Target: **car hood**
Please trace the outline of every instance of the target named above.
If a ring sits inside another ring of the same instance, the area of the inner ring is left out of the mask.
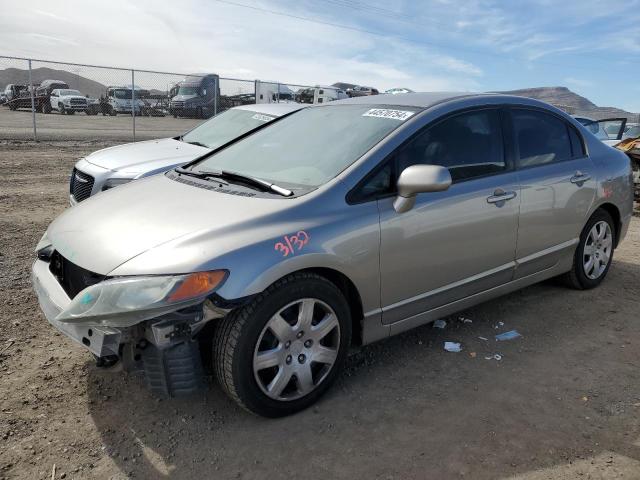
[[[242,242],[256,242],[257,232],[274,229],[275,218],[283,219],[280,212],[294,206],[301,199],[250,197],[214,191],[185,184],[168,178],[164,175],[158,175],[112,189],[92,197],[65,211],[49,226],[47,236],[56,250],[71,262],[93,272],[107,275],[126,262],[152,249],[170,244],[169,253],[161,255],[130,274],[186,273],[197,270],[203,263],[242,246]],[[228,189],[248,191],[230,184]]]
[[[130,173],[143,173],[160,170],[164,167],[168,168],[174,165],[181,165],[209,152],[209,149],[170,138],[153,140],[115,146],[97,151],[85,157],[88,162],[97,166],[111,170]]]

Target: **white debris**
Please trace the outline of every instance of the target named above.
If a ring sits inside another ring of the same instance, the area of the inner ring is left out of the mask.
[[[439,319],[433,322],[433,328],[436,328],[443,329],[446,327],[447,323],[445,320]]]
[[[473,321],[472,319],[461,316],[457,318],[459,319],[458,320],[463,323],[473,323]]]
[[[485,359],[488,360],[493,360],[500,361],[502,358],[503,357],[499,354],[495,354],[491,356],[486,356]]]
[[[461,345],[460,343],[454,342],[444,342],[444,349],[447,351],[457,353],[461,351],[462,350]]]
[[[488,338],[481,336],[478,337],[478,338],[484,341],[488,341]]]

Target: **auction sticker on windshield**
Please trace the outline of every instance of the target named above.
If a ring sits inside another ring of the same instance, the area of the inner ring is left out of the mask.
[[[361,116],[370,117],[384,118],[395,119],[400,121],[404,121],[411,117],[416,112],[399,110],[389,109],[379,109],[370,109]]]
[[[252,116],[252,119],[265,122],[268,122],[274,119],[274,117],[269,116],[257,113],[256,114]]]

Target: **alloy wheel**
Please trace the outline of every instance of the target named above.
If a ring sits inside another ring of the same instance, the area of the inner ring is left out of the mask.
[[[599,221],[593,225],[587,236],[583,252],[583,267],[585,275],[590,279],[594,280],[599,278],[607,268],[611,256],[613,245],[613,238],[611,228],[608,222],[604,221]]]
[[[327,377],[337,359],[340,343],[340,324],[334,310],[319,299],[311,298],[303,298],[285,306],[270,318],[260,335],[254,351],[253,362],[254,377],[259,387],[268,397],[280,401],[288,401],[297,399],[309,394]]]

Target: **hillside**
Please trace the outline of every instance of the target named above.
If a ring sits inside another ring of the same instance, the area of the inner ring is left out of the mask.
[[[38,84],[46,79],[51,79],[60,80],[66,82],[71,88],[79,90],[84,94],[93,97],[98,97],[105,93],[106,86],[100,83],[81,76],[77,74],[63,70],[52,69],[51,68],[33,68],[32,73],[33,84]],[[28,83],[28,70],[13,68],[8,68],[0,71],[0,89],[3,90],[6,85],[10,83],[19,84],[24,84]]]
[[[628,112],[619,108],[611,107],[599,107],[586,98],[579,95],[565,87],[540,87],[536,88],[532,88],[500,92],[498,93],[503,93],[534,98],[555,105],[571,114],[578,114],[590,117],[596,119],[601,119],[611,117],[627,117],[629,121],[637,122],[640,114]]]

